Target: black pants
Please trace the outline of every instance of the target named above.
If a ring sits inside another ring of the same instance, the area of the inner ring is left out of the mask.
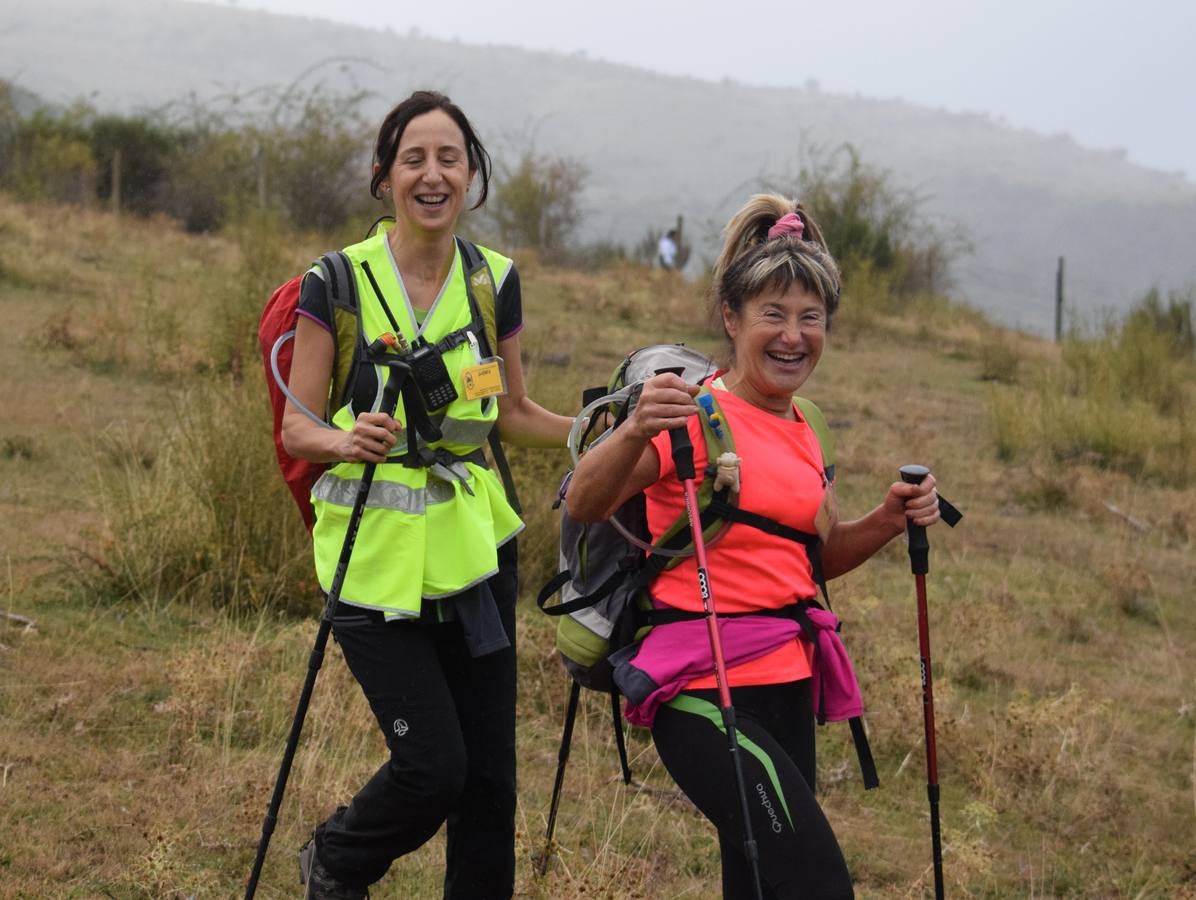
[[[815,770],[814,727],[809,679],[785,684],[735,688],[732,692],[752,830],[757,845],[764,896],[773,900],[796,898],[852,898],[851,880],[840,847],[814,796]],[[722,863],[723,897],[732,900],[755,897],[751,868],[744,850],[741,803],[715,690],[687,691],[659,710],[651,733],[662,761],[679,786],[718,830]]]
[[[421,846],[447,822],[445,897],[451,900],[488,900],[512,897],[514,884],[515,742],[516,683],[514,609],[517,590],[515,541],[499,549],[500,570],[489,582],[512,646],[477,658],[469,656],[459,623],[428,624],[408,622],[382,623],[367,615],[337,615],[332,630],[384,733],[391,756],[350,802],[315,830],[319,859],[334,877],[349,885],[365,887],[381,878],[395,859]]]

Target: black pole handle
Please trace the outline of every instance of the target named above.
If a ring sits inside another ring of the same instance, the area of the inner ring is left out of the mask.
[[[410,373],[410,366],[404,363],[389,367],[388,376],[383,391],[383,395],[380,410],[393,417],[396,410],[399,395],[406,380],[406,376]]]
[[[687,427],[683,425],[669,431],[673,458],[678,479],[683,481],[696,478],[693,454],[693,446]],[[684,367],[665,367],[655,370],[656,375],[668,373],[682,376],[684,372]]]
[[[677,477],[680,481],[693,480],[696,476],[694,461],[694,451],[692,441],[685,425],[669,430],[672,457],[675,465]]]
[[[925,527],[917,525],[907,519],[906,527],[908,539],[908,549],[911,565],[913,575],[923,575],[928,573],[929,545]],[[919,484],[930,474],[930,470],[924,466],[916,464],[910,464],[900,467],[899,472],[903,482],[909,484]]]

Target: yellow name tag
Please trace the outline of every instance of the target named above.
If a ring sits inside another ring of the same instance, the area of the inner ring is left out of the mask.
[[[492,358],[464,369],[463,374],[464,397],[468,400],[475,400],[490,396],[501,395],[506,392],[505,379],[501,358]]]

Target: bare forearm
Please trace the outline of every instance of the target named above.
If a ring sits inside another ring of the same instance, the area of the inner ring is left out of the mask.
[[[345,459],[346,432],[339,429],[325,428],[317,425],[300,412],[288,404],[288,409],[284,415],[281,433],[284,449],[293,457],[313,462],[338,462]]]
[[[580,521],[604,521],[625,501],[653,481],[660,466],[654,452],[649,452],[650,442],[648,438],[635,434],[629,427],[615,430],[607,440],[586,452],[577,465],[569,485],[566,502],[570,515]]]
[[[525,395],[517,400],[505,403],[501,401],[498,424],[500,436],[504,442],[524,447],[549,447],[564,448],[568,434],[573,422],[571,418],[553,413],[537,404]]]
[[[835,524],[822,551],[822,560],[826,578],[831,579],[850,571],[872,556],[891,540],[902,532],[902,528],[894,522],[893,516],[885,510],[883,506],[878,506],[868,514],[856,520]]]
[[[284,449],[294,457],[314,462],[332,462],[351,461],[381,463],[397,440],[396,435],[402,425],[386,413],[360,413],[350,431],[325,427],[307,416],[289,400],[284,411],[281,433]],[[330,335],[305,317],[301,317],[297,323],[295,355],[289,383],[291,391],[301,404],[309,409],[322,409],[329,392],[333,354],[333,347]]]

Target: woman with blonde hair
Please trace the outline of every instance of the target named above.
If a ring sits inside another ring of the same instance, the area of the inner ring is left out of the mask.
[[[840,294],[840,273],[812,216],[799,205],[778,195],[756,194],[730,221],[713,275],[712,304],[727,341],[727,364],[708,384],[740,457],[738,506],[809,536],[808,545],[737,522],[708,548],[709,586],[721,612],[733,615],[719,626],[728,656],[737,659],[726,671],[738,724],[751,830],[758,848],[758,867],[766,898],[852,897],[851,879],[836,839],[815,798],[814,703],[811,686],[815,660],[809,639],[785,620],[788,612],[815,606],[817,552],[826,579],[856,568],[912,523],[927,527],[940,519],[934,479],[890,485],[881,504],[859,519],[839,520],[832,471],[825,469],[818,438],[793,398],[818,365]],[[678,784],[719,831],[724,898],[756,897],[753,869],[745,851],[740,795],[730,765],[710,650],[695,640],[677,640],[678,630],[696,623],[678,621],[654,627],[637,650],[635,660],[650,660],[661,688],[642,704],[628,704],[628,719],[650,727],[661,759]],[[571,515],[583,521],[601,521],[641,490],[646,494],[648,522],[654,540],[684,513],[684,495],[670,451],[669,430],[688,429],[700,478],[707,466],[701,416],[711,414],[694,401],[700,389],[667,372],[647,380],[629,420],[581,458],[565,498]],[[657,575],[649,588],[655,607],[700,614],[703,610],[694,558]],[[737,653],[731,623],[746,620],[756,626],[753,651]]]

